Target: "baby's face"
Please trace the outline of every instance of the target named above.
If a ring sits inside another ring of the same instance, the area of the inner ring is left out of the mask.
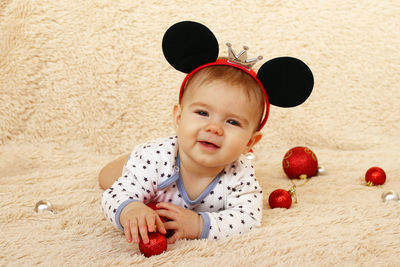
[[[175,119],[177,130],[179,146],[179,153],[184,155],[180,157],[190,158],[194,162],[201,166],[213,168],[218,167],[224,167],[239,158],[240,154],[247,153],[254,143],[254,139],[259,139],[255,137],[262,135],[254,130],[257,129],[260,115],[257,106],[257,100],[246,95],[244,89],[230,85],[225,82],[217,80],[194,88],[189,88],[184,95],[180,107],[175,107]]]

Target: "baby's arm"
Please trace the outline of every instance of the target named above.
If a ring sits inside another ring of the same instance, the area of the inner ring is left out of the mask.
[[[262,190],[254,175],[254,170],[250,163],[243,169],[238,171],[237,176],[225,185],[226,194],[225,209],[219,212],[200,212],[204,222],[204,225],[201,238],[217,239],[227,237],[235,234],[239,234],[247,232],[253,228],[261,225],[262,213]]]
[[[151,161],[145,158],[140,151],[133,152],[127,163],[124,167],[122,176],[109,188],[103,193],[102,206],[107,219],[115,226],[124,232],[129,243],[133,240],[136,243],[139,232],[144,242],[147,241],[147,231],[144,230],[147,224],[148,231],[153,230],[155,224],[161,233],[166,231],[163,225],[159,225],[159,217],[151,208],[143,207],[145,203],[151,200],[156,195],[156,179],[157,175]]]

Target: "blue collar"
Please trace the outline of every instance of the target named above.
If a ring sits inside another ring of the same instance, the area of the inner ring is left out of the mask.
[[[162,190],[168,187],[175,182],[176,182],[177,185],[180,193],[185,202],[189,205],[194,205],[200,203],[215,187],[219,181],[221,177],[223,171],[220,172],[207,187],[200,195],[197,199],[193,200],[190,200],[185,189],[183,181],[181,176],[180,169],[180,162],[179,153],[177,153],[177,158],[175,164],[174,171],[175,171],[173,175],[169,178],[159,184],[158,185],[158,190]]]

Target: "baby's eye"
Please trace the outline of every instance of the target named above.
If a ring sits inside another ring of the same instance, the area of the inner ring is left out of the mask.
[[[240,126],[240,123],[236,120],[231,119],[227,120],[227,122],[228,123],[235,126]]]
[[[194,113],[196,113],[201,116],[208,116],[208,112],[200,110],[199,110]]]

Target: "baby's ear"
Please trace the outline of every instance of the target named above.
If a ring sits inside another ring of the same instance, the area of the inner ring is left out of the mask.
[[[179,124],[181,117],[181,106],[179,104],[175,104],[173,108],[173,120],[175,128],[177,128]]]
[[[245,154],[251,151],[252,148],[261,140],[263,135],[261,131],[256,131],[252,136],[247,145],[246,146],[246,147],[242,154]]]

